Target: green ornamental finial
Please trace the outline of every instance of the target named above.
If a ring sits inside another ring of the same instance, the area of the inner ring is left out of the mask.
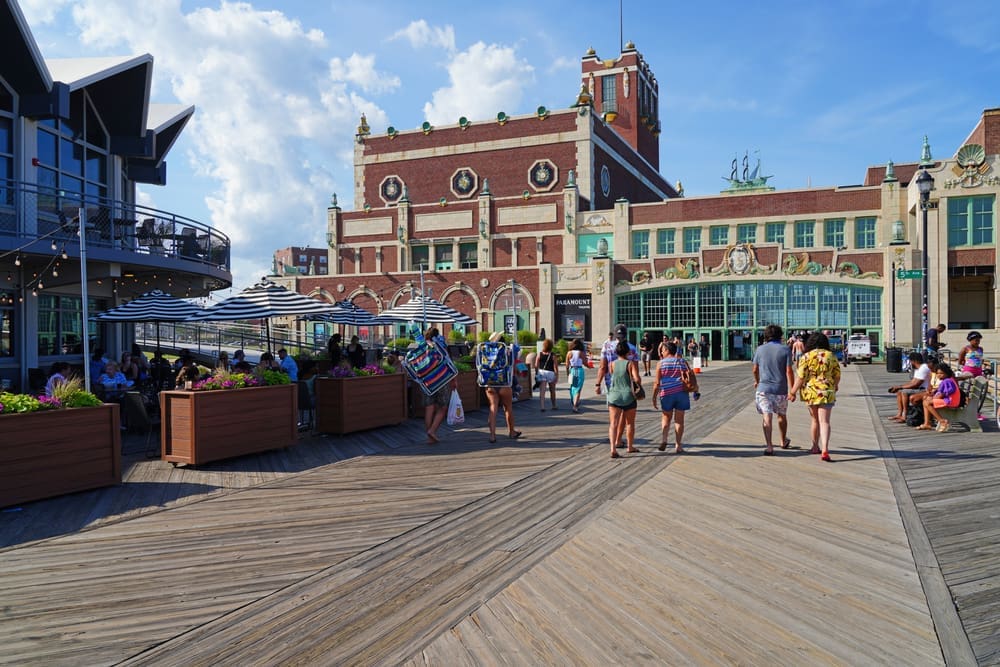
[[[882,182],[896,182],[897,178],[894,171],[894,164],[891,159],[887,162],[885,176]]]
[[[928,136],[924,135],[923,145],[921,153],[920,166],[931,166],[934,164],[929,143]]]

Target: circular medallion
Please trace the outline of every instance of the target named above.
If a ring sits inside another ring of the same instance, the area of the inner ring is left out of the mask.
[[[602,165],[600,176],[600,181],[602,194],[606,197],[610,196],[611,188],[611,181],[610,172],[607,165]]]
[[[489,280],[485,278],[481,279],[480,284],[482,288],[487,288],[489,285]]]
[[[558,167],[551,160],[545,159],[541,159],[534,162],[529,169],[527,175],[529,184],[535,192],[543,192],[551,190],[558,181],[559,177]]]
[[[729,258],[730,269],[737,274],[744,274],[749,270],[751,263],[751,255],[749,250],[743,244],[735,247],[730,251]]]

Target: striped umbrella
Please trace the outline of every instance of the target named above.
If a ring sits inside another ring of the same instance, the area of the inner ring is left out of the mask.
[[[335,310],[331,312],[322,314],[312,314],[299,318],[306,321],[315,321],[328,322],[352,326],[367,326],[373,323],[375,319],[375,315],[364,309],[359,307],[349,300],[344,300],[334,304]]]
[[[474,325],[479,324],[475,319],[447,306],[431,297],[414,296],[406,303],[382,312],[378,316],[374,323],[420,321],[426,326],[427,321],[437,323],[446,322],[464,325]]]
[[[265,279],[243,291],[191,316],[186,321],[227,321],[261,319],[265,320],[268,349],[271,347],[269,318],[274,317],[331,313],[337,308],[332,304],[305,296]]]
[[[135,299],[110,309],[91,318],[95,320],[113,322],[156,322],[157,348],[160,343],[159,322],[180,322],[201,310],[197,305],[158,290],[153,290],[143,294]]]

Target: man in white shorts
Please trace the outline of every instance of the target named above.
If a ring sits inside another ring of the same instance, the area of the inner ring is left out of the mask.
[[[773,431],[773,415],[777,415],[777,421],[781,439],[781,447],[786,450],[790,445],[790,441],[787,437],[787,399],[788,389],[793,383],[792,357],[791,350],[783,341],[783,330],[779,325],[771,324],[764,328],[765,342],[755,350],[752,362],[752,369],[754,380],[756,410],[762,415],[762,425],[765,442],[764,455],[773,455],[772,435]]]

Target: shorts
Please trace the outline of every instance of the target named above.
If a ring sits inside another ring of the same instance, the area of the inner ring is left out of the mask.
[[[755,392],[755,403],[758,414],[775,414],[783,416],[787,414],[787,407],[788,403],[786,394],[773,394],[761,392]]]
[[[452,388],[450,385],[439,390],[435,393],[431,395],[423,394],[422,399],[423,407],[442,406],[447,408],[450,402]]]
[[[609,407],[614,407],[623,411],[628,411],[637,409],[637,401],[633,400],[632,402],[626,405],[619,405],[608,403]]]
[[[682,391],[662,396],[660,400],[661,408],[662,412],[671,412],[675,410],[685,411],[690,409],[690,398],[688,393]]]
[[[952,405],[952,401],[949,397],[948,399],[942,398],[932,398],[932,404],[934,408],[955,408],[958,406]]]
[[[646,362],[652,361],[651,360],[652,355],[651,351],[643,351],[639,354],[641,354],[641,361]]]
[[[907,396],[912,396],[912,395],[925,392],[924,388],[905,388],[899,390],[899,394],[900,393]]]

